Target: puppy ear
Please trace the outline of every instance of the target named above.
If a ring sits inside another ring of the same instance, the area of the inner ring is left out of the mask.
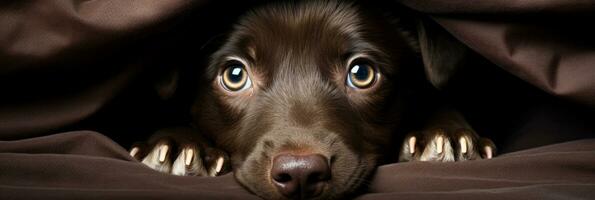
[[[455,38],[435,22],[428,19],[420,19],[417,24],[417,36],[419,48],[419,52],[422,56],[426,75],[429,80],[436,88],[441,89],[445,87],[450,79],[464,64],[465,59],[468,55],[470,51],[467,47]]]

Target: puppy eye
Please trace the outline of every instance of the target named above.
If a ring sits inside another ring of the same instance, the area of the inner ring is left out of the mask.
[[[377,75],[376,71],[370,64],[370,63],[364,60],[359,59],[355,60],[350,64],[349,69],[347,76],[347,85],[353,88],[362,89],[366,88],[374,84]]]
[[[249,77],[245,67],[243,63],[236,61],[230,61],[221,75],[221,82],[224,87],[228,90],[234,92],[241,91],[245,89],[250,88],[251,84],[251,81]]]

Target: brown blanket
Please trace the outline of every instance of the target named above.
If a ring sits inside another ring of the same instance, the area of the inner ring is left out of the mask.
[[[0,142],[0,199],[197,199],[259,199],[246,191],[235,182],[231,174],[215,178],[193,177],[184,177],[162,174],[147,167],[131,158],[123,148],[101,134],[89,131],[77,131],[21,140]],[[557,144],[503,155],[490,160],[454,163],[434,163],[422,162],[400,163],[381,166],[369,186],[369,193],[357,197],[357,199],[527,199],[549,199],[592,198],[595,194],[595,139],[589,139]]]
[[[214,46],[237,17],[258,1],[202,1],[170,0],[166,1],[74,0],[23,0],[0,2],[0,199],[256,199],[227,175],[218,178],[180,177],[160,174],[131,159],[123,147],[129,147],[132,142],[143,140],[156,129],[187,120],[183,117],[176,118],[187,103],[184,96],[175,96],[165,102],[159,99],[152,87],[163,72],[171,68],[191,68],[187,75],[196,76],[209,47]],[[479,133],[493,139],[504,154],[492,160],[455,163],[404,163],[381,166],[369,184],[369,191],[358,199],[456,199],[467,198],[490,199],[544,199],[595,198],[595,139],[595,124],[595,32],[590,28],[595,20],[595,2],[587,0],[485,0],[481,1],[399,0],[406,6],[430,17],[478,55],[487,59],[461,69],[444,92],[465,115]],[[178,90],[195,92],[192,87]]]

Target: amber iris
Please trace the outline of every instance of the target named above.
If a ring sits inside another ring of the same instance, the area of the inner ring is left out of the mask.
[[[248,81],[248,75],[245,68],[242,64],[231,64],[227,66],[227,67],[222,73],[222,83],[225,87],[227,89],[231,91],[237,91],[242,90]]]
[[[351,63],[348,74],[348,85],[352,87],[361,88],[366,88],[370,86],[374,83],[376,75],[376,73],[373,67],[372,67],[368,64],[364,62],[356,62],[352,64]]]

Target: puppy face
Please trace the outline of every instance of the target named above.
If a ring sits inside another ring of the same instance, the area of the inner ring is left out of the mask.
[[[308,2],[310,3],[276,5],[262,8],[246,15],[237,25],[225,44],[214,54],[205,76],[206,92],[200,96],[193,108],[197,125],[221,147],[231,154],[235,176],[240,183],[259,196],[270,199],[340,198],[343,194],[357,189],[391,147],[391,132],[397,124],[399,99],[398,68],[408,64],[413,54],[400,34],[379,18],[365,14],[353,5],[333,2]]]

